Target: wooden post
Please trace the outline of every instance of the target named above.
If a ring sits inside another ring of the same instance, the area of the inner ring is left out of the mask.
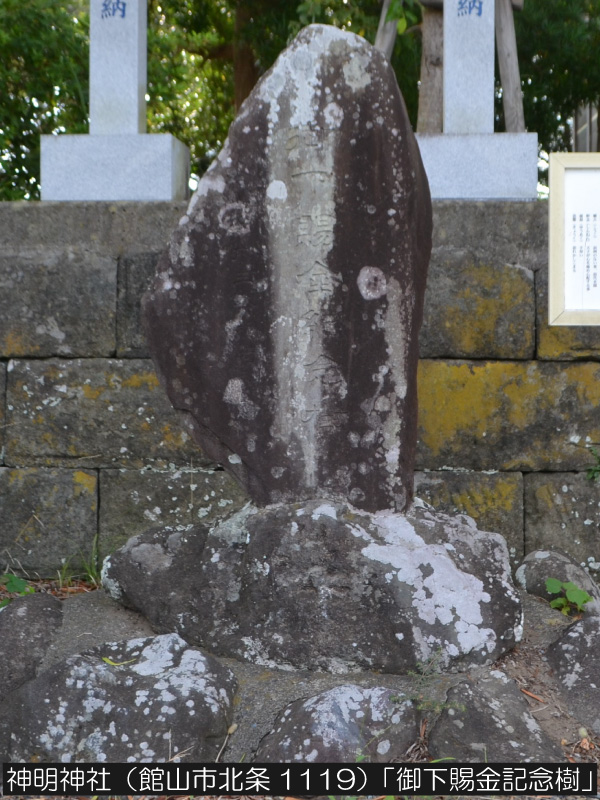
[[[511,0],[496,0],[495,24],[496,28],[496,41],[500,75],[503,93],[503,103],[506,131],[517,133],[525,131],[524,111],[517,51],[513,12],[511,5]]]
[[[443,129],[443,12],[439,9],[424,7],[422,15],[422,50],[417,128],[417,133],[430,134],[442,133]]]

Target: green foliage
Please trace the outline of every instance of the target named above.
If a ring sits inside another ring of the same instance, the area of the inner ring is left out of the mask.
[[[9,592],[21,596],[34,593],[35,589],[24,579],[12,574],[8,574],[0,576],[0,584],[4,585],[5,589]],[[0,601],[0,609],[11,603],[11,598],[5,598]]]
[[[397,26],[398,34],[402,35],[411,27],[416,25],[420,22],[422,8],[420,0],[391,0],[387,16],[387,21],[396,20]]]
[[[213,2],[196,2],[189,0],[183,2],[150,0],[148,10],[148,131],[152,133],[171,133],[190,147],[192,174],[201,175],[221,148],[234,115],[233,98],[233,74],[230,61],[218,54],[224,53],[225,42],[232,37],[233,21],[224,4]]]
[[[40,135],[58,132],[80,133],[87,131],[88,85],[88,21],[83,2],[57,3],[53,0],[0,0],[0,134],[0,201],[39,198],[39,165]]]
[[[148,0],[148,131],[172,133],[190,146],[193,172],[199,177],[222,146],[235,113],[234,90],[244,76],[249,84],[272,66],[278,54],[301,27],[312,22],[332,24],[374,41],[381,9],[380,0],[295,0]],[[33,199],[39,197],[39,134],[86,132],[88,104],[88,0],[57,3],[53,0],[0,0],[0,200]],[[528,0],[515,18],[527,129],[537,132],[542,151],[568,150],[571,142],[570,120],[576,107],[586,103],[600,103],[600,0]],[[413,127],[417,118],[421,49],[419,0],[392,0],[388,18],[397,20],[400,36],[395,46],[392,61]],[[501,91],[498,83],[497,128],[503,130]],[[600,462],[594,477],[600,476]],[[240,54],[248,56],[242,64]]]
[[[537,132],[541,149],[546,152],[570,150],[571,146],[571,129],[570,120],[576,108],[582,104],[600,102],[600,61],[597,56],[600,45],[600,0],[527,0],[522,11],[514,14],[524,101],[525,120],[528,130]]]
[[[600,451],[595,448],[590,446],[588,449],[595,459],[595,464],[588,468],[586,475],[588,479],[592,481],[596,480],[600,478]]]
[[[91,553],[89,557],[86,557],[81,550],[79,556],[79,560],[82,566],[78,569],[72,566],[72,559],[68,558],[64,560],[61,568],[57,574],[57,581],[60,588],[70,587],[75,580],[81,580],[98,588],[101,584],[101,570],[99,566],[98,535],[97,533],[93,540]]]
[[[234,87],[244,75],[238,58],[245,48],[252,73],[251,82],[265,72],[301,27],[312,22],[332,24],[374,41],[380,14],[379,0],[360,0],[352,4],[343,0],[305,0],[298,4],[283,0],[148,0],[148,132],[169,132],[186,143],[191,149],[193,175],[201,176],[222,146],[235,113]],[[88,106],[88,0],[57,3],[53,0],[0,0],[0,135],[0,200],[38,199],[40,134],[87,132]],[[413,22],[419,16],[415,0],[403,0],[407,18],[413,27],[397,43],[392,61],[402,89],[411,121],[416,124],[420,59],[420,38]]]
[[[547,592],[552,595],[556,594],[560,595],[550,602],[551,607],[555,608],[561,611],[565,616],[569,616],[570,612],[575,610],[580,613],[584,611],[584,605],[593,599],[586,591],[581,589],[571,582],[562,582],[554,578],[548,578],[545,584]]]

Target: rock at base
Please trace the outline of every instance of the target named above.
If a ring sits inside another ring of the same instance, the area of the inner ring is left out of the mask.
[[[449,758],[458,762],[551,762],[564,760],[563,750],[545,735],[532,715],[516,684],[500,670],[491,670],[458,685],[448,692],[446,707],[429,737],[429,748],[431,756],[435,759]]]
[[[600,735],[600,661],[598,657],[600,650],[600,616],[585,614],[583,618],[565,631],[558,640],[547,649],[548,660],[558,678],[561,690],[570,707],[579,720],[590,727],[596,735]]]
[[[414,705],[401,694],[384,687],[366,688],[351,684],[339,686],[305,700],[299,700],[289,705],[278,718],[272,731],[261,742],[254,760],[258,762],[294,763],[298,762],[355,763],[358,759],[375,763],[399,761],[417,737],[417,717]]]
[[[175,634],[102,645],[68,659],[44,672],[9,696],[3,707],[0,725],[0,743],[6,742],[7,753],[0,753],[0,761],[88,762],[161,762],[170,760],[213,761],[226,736],[231,720],[235,681],[231,672],[216,660],[191,647]],[[10,731],[3,730],[9,723]]]
[[[478,531],[470,517],[448,517],[422,505],[405,514],[360,512],[346,504],[324,500],[258,509],[250,506],[214,527],[198,526],[185,532],[153,530],[134,538],[104,562],[104,586],[113,597],[138,610],[161,630],[177,630],[185,639],[207,648],[210,652],[271,667],[323,670],[340,674],[368,669],[400,675],[435,655],[441,668],[465,668],[474,664],[489,664],[514,646],[523,631],[520,599],[512,583],[506,543],[500,535]]]
[[[61,627],[63,607],[60,601],[51,596],[43,594],[35,594],[15,599],[4,608],[0,614],[0,673],[2,677],[0,685],[0,701],[35,676],[55,633]]]

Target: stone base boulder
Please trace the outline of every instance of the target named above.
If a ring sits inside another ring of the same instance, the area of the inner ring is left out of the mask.
[[[406,514],[360,512],[345,503],[325,500],[257,508],[249,506],[216,526],[197,526],[182,532],[169,529],[152,530],[134,538],[104,562],[103,585],[113,597],[141,612],[159,630],[175,630],[190,643],[201,645],[213,653],[271,667],[317,669],[337,673],[372,670],[401,675],[435,655],[441,669],[463,669],[475,664],[488,664],[513,647],[523,633],[520,598],[511,580],[508,553],[503,537],[479,531],[470,517],[442,515],[419,503]]]
[[[354,763],[359,760],[375,763],[401,761],[406,751],[416,738],[418,729],[416,710],[412,702],[400,693],[381,687],[367,688],[351,684],[342,685],[307,699],[298,700],[287,707],[278,718],[273,729],[261,742],[254,760],[258,762],[292,763],[297,762]]]
[[[500,670],[496,669],[473,675],[449,691],[444,709],[429,738],[429,752],[434,759],[452,759],[458,762],[551,762],[563,760],[564,756],[560,747],[546,736],[531,713],[527,704],[517,685]]]
[[[71,657],[40,674],[11,694],[2,706],[0,718],[0,762],[23,761],[58,762],[162,762],[171,760],[210,761],[215,759],[225,739],[231,720],[236,682],[230,670],[215,659],[189,646],[176,634],[106,644]]]
[[[598,656],[600,649],[600,616],[584,614],[583,618],[568,628],[547,650],[547,658],[558,679],[561,692],[578,719],[590,728],[596,735],[600,735],[600,660]]]
[[[13,600],[10,604],[0,611],[0,674],[3,678],[0,682],[0,702],[13,691],[36,675],[37,669],[49,645],[56,630],[61,627],[63,607],[59,601],[50,595],[34,594]]]

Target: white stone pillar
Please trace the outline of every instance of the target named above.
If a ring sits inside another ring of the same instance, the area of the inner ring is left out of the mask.
[[[444,134],[491,134],[494,130],[494,108],[495,0],[444,0],[443,70],[444,76]]]
[[[89,66],[90,88],[90,135],[112,134],[140,134],[146,132],[147,36],[147,0],[90,0],[90,62]]]

